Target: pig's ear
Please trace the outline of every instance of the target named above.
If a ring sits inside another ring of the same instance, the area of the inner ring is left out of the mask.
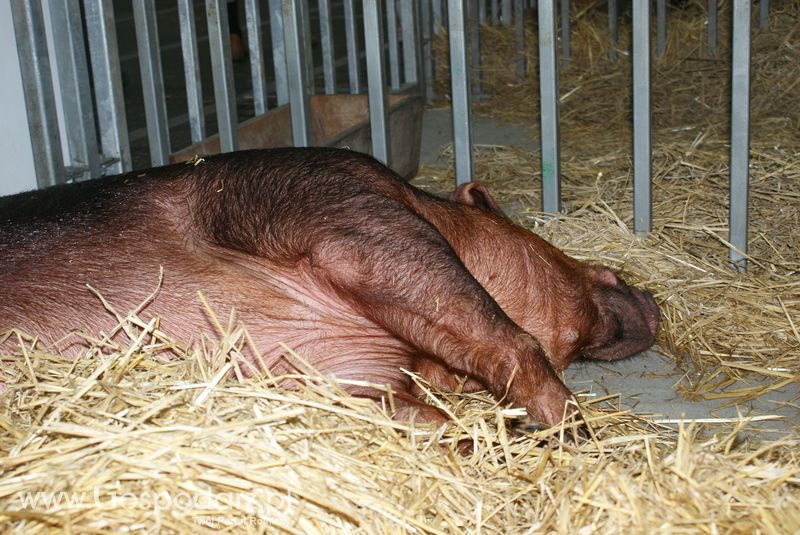
[[[460,186],[449,195],[449,200],[478,208],[488,212],[503,214],[503,213],[486,188],[481,184],[474,182],[470,182]]]

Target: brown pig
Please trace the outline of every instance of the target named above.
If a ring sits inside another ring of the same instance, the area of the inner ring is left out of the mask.
[[[467,388],[487,388],[495,395],[527,409],[531,421],[551,425],[561,421],[571,395],[556,373],[581,355],[613,361],[641,351],[653,344],[659,313],[651,295],[628,286],[608,269],[580,263],[505,217],[482,185],[461,185],[447,201],[414,188],[371,157],[347,150],[289,148],[241,152],[208,157],[194,165],[180,164],[0,198],[0,330],[16,327],[77,355],[81,340],[62,336],[78,326],[92,332],[110,329],[116,322],[85,285],[95,288],[120,311],[132,310],[152,292],[161,266],[165,276],[158,296],[140,314],[145,320],[160,315],[163,332],[187,341],[215,331],[196,293],[201,290],[216,312],[227,315],[232,308],[248,328],[260,354],[250,356],[277,374],[291,370],[279,341],[287,344],[325,375],[393,386],[398,418],[442,422],[444,413],[418,400],[404,369],[413,370],[443,388],[452,388],[465,376]],[[352,387],[353,394],[378,398],[382,391]]]

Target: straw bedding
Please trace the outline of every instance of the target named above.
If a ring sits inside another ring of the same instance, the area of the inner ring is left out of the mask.
[[[0,529],[30,532],[206,531],[311,533],[315,532],[664,533],[790,533],[800,531],[800,459],[796,432],[771,442],[742,441],[741,425],[713,433],[692,425],[670,428],[617,408],[615,398],[581,399],[590,437],[572,439],[569,427],[523,435],[510,429],[518,413],[482,394],[464,395],[429,392],[430,400],[452,412],[456,421],[444,429],[414,428],[394,421],[371,403],[345,396],[331,380],[311,375],[290,392],[273,386],[284,378],[258,377],[242,381],[229,378],[249,340],[245,329],[232,318],[216,337],[189,349],[163,335],[156,323],[130,315],[120,319],[131,339],[126,345],[96,338],[91,356],[75,360],[52,354],[22,333],[6,333],[20,348],[1,357],[0,441]],[[696,395],[730,394],[723,389],[736,377],[767,379],[754,389],[731,393],[735,397],[764,394],[766,388],[797,383],[800,311],[794,230],[798,222],[798,109],[790,70],[797,67],[800,19],[796,4],[783,4],[771,32],[757,32],[754,43],[751,268],[747,274],[732,272],[726,264],[725,60],[715,60],[699,73],[679,74],[694,56],[703,56],[697,6],[671,20],[672,39],[655,81],[654,232],[643,241],[630,234],[630,167],[626,131],[625,59],[619,66],[602,59],[603,14],[591,5],[576,15],[573,62],[562,78],[562,95],[584,86],[562,100],[565,214],[553,219],[538,214],[538,156],[505,147],[481,147],[477,156],[477,174],[523,222],[578,257],[609,264],[655,292],[663,312],[660,346],[699,378],[691,387]],[[496,81],[484,110],[511,119],[535,121],[534,80],[519,85],[511,78],[512,32],[485,26],[486,82]],[[452,183],[452,170],[428,168],[419,183],[442,192]],[[466,456],[455,450],[466,442],[473,446]]]

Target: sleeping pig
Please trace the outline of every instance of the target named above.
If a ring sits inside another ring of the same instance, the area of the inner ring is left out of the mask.
[[[36,335],[59,351],[79,354],[83,340],[63,335],[79,326],[91,332],[107,331],[117,323],[87,288],[89,284],[120,312],[134,309],[153,291],[161,266],[165,273],[159,295],[139,314],[144,319],[161,316],[161,330],[185,342],[216,331],[196,294],[200,290],[216,313],[224,317],[233,309],[248,329],[260,354],[249,355],[254,366],[267,366],[276,375],[293,370],[279,341],[288,345],[324,374],[393,387],[397,418],[440,423],[447,416],[419,400],[405,370],[413,370],[440,388],[453,389],[466,377],[465,389],[487,388],[494,394],[528,410],[529,423],[556,424],[565,416],[572,395],[556,374],[581,355],[611,361],[642,351],[653,344],[659,313],[651,294],[629,287],[609,269],[580,263],[505,217],[485,188],[475,183],[460,186],[447,201],[416,189],[371,157],[348,150],[320,148],[288,148],[223,154],[196,161],[21,194],[0,200],[0,331],[14,327]],[[384,390],[351,386],[352,394],[379,399]]]

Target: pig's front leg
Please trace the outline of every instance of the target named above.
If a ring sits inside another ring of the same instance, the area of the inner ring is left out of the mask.
[[[474,377],[487,386],[496,397],[526,408],[532,420],[550,425],[560,422],[565,412],[565,403],[573,397],[551,367],[540,344],[511,320],[466,269],[448,243],[434,227],[392,199],[378,195],[363,195],[358,201],[359,206],[348,206],[357,216],[342,211],[340,217],[327,216],[324,225],[308,223],[310,249],[305,260],[313,276],[361,313],[422,353],[432,356],[458,372]]]

